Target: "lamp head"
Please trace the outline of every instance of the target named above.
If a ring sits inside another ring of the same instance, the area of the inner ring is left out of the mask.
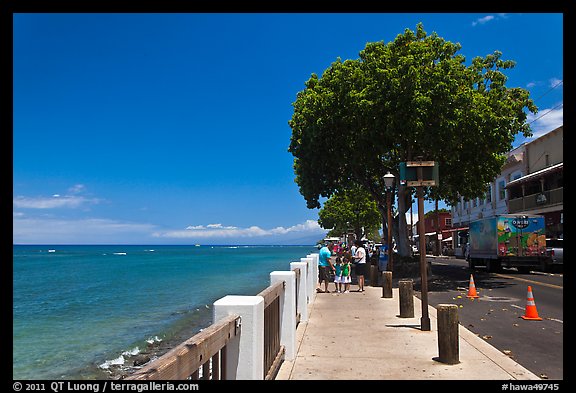
[[[389,172],[384,176],[384,182],[386,187],[389,189],[394,185],[395,178],[396,177]]]

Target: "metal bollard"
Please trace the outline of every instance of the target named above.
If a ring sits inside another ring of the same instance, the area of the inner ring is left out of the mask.
[[[414,317],[414,301],[413,284],[413,280],[399,280],[399,293],[400,315],[401,318],[410,318]]]
[[[380,274],[382,275],[383,288],[382,293],[382,297],[385,298],[391,298],[393,297],[392,284],[392,272],[390,271],[384,271]]]
[[[437,360],[443,363],[450,364],[459,364],[459,333],[458,306],[453,304],[439,304],[437,308],[437,323],[439,356]]]

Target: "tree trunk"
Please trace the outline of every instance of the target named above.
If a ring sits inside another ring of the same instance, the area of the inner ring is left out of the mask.
[[[361,240],[364,236],[364,232],[362,228],[361,227],[359,228],[355,228],[354,233],[355,231],[356,239],[357,240]]]

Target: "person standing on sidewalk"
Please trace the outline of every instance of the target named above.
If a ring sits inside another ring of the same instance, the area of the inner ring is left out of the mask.
[[[322,247],[319,251],[319,261],[318,268],[319,266],[318,277],[318,286],[316,290],[319,294],[324,292],[329,293],[328,286],[330,279],[330,273],[334,268],[331,259],[333,245],[334,244],[330,243]],[[324,283],[324,291],[321,287],[323,281]]]
[[[343,266],[342,261],[342,257],[337,255],[336,260],[334,265],[335,269],[335,278],[334,276],[335,289],[336,293],[342,293],[343,291],[342,278]]]
[[[379,249],[378,260],[378,268],[380,272],[386,271],[387,270],[388,258],[388,244],[385,242],[383,242]]]
[[[351,266],[350,259],[346,256],[344,256],[342,270],[341,282],[344,284],[344,293],[349,293],[350,286],[351,280]]]
[[[355,266],[356,275],[358,280],[358,292],[364,292],[364,277],[366,273],[366,265],[367,267],[366,258],[366,251],[361,241],[356,239],[355,244],[357,246],[355,255],[353,257],[357,262]]]

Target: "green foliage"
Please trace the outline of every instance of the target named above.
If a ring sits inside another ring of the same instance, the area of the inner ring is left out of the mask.
[[[427,197],[453,205],[462,197],[470,199],[484,195],[488,185],[499,173],[516,135],[520,133],[527,137],[531,134],[525,110],[536,114],[537,110],[526,89],[506,87],[506,71],[514,67],[515,62],[502,59],[502,53],[497,51],[483,58],[477,57],[467,66],[463,55],[459,54],[460,44],[446,41],[435,33],[428,35],[420,22],[414,32],[408,29],[389,43],[378,42],[368,43],[356,60],[336,60],[319,77],[313,73],[293,102],[294,112],[289,122],[292,132],[289,150],[294,156],[295,181],[309,208],[320,208],[320,198],[328,198],[354,184],[363,187],[374,199],[383,218],[387,209],[384,176],[389,170],[398,180],[398,167],[400,162],[422,159],[439,162],[440,185],[426,189]],[[411,190],[397,184],[399,221],[397,227],[399,250],[402,255],[409,255],[405,214]]]
[[[424,214],[424,217],[427,218],[433,216],[435,217],[436,215],[436,210],[432,210]],[[438,211],[438,213],[450,213],[451,211],[445,208],[439,208]]]
[[[381,217],[375,201],[370,194],[358,186],[336,193],[325,202],[323,207],[319,212],[319,224],[322,228],[331,229],[329,236],[340,236],[348,232],[349,228],[353,230],[358,239],[369,233],[377,232],[381,222]]]
[[[440,186],[430,190],[438,198],[454,204],[460,195],[470,199],[484,194],[487,184],[498,175],[516,134],[531,136],[525,108],[535,114],[537,109],[526,90],[519,88],[507,88],[505,71],[514,67],[514,62],[502,60],[498,51],[485,57],[474,57],[470,66],[465,66],[465,57],[459,54],[460,44],[446,41],[435,33],[428,35],[419,23],[415,32],[408,29],[387,45],[382,42],[368,43],[360,53],[359,59],[333,62],[320,78],[313,73],[293,104],[294,112],[289,124],[293,131],[289,150],[294,156],[295,180],[309,208],[320,208],[320,198],[326,198],[354,183],[361,185],[374,196],[380,206],[385,205],[382,178],[389,170],[398,178],[398,163],[419,158],[438,161],[440,170]]]

